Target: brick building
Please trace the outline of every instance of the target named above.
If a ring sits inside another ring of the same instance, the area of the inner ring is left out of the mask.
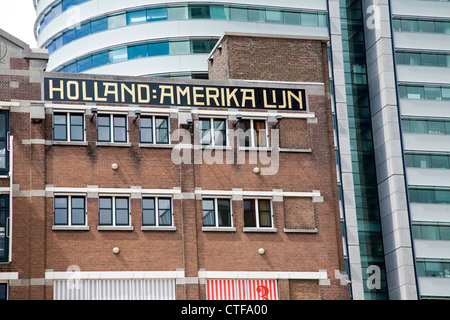
[[[327,39],[225,34],[209,57],[210,81],[52,73],[45,72],[47,56],[0,30],[0,156],[0,174],[0,297],[11,299],[193,299],[349,299],[349,289],[343,275],[345,269],[341,236],[328,73]]]

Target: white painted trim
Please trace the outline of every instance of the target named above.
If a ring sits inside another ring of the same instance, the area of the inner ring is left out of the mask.
[[[45,272],[45,280],[102,280],[107,279],[111,280],[116,279],[177,279],[184,278],[184,271],[126,271],[122,272],[110,271],[103,271],[98,272]]]
[[[17,272],[0,272],[0,281],[5,280],[18,280],[19,278],[19,273]]]
[[[196,195],[207,196],[227,196],[240,195],[244,197],[272,197],[276,196],[289,197],[321,197],[320,191],[315,190],[311,192],[283,192],[282,190],[264,191],[253,191],[231,190],[202,190],[198,189],[194,191]]]
[[[199,271],[199,278],[210,279],[268,279],[266,280],[275,279],[302,279],[319,280],[323,280],[328,279],[327,273],[326,271],[312,272],[275,272],[241,271]]]

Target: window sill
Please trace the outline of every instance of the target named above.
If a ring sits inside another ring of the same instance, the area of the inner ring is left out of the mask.
[[[259,227],[261,228],[253,227],[244,227],[243,230],[243,232],[272,232],[277,232],[277,228],[265,228]]]
[[[299,149],[285,148],[281,148],[280,147],[279,152],[283,152],[300,153],[311,153],[312,151],[312,149],[308,148],[310,149]]]
[[[172,144],[161,144],[143,143],[139,143],[139,147],[146,148],[165,148],[170,149],[174,148],[174,145]]]
[[[141,226],[141,230],[144,231],[176,231],[176,226]]]
[[[111,142],[96,142],[96,146],[116,147],[131,147],[131,143],[127,143]]]
[[[53,231],[89,231],[91,227],[87,226],[76,226],[58,225],[53,225],[52,228]]]
[[[312,234],[314,233],[318,233],[318,229],[317,228],[311,229],[288,229],[284,228],[284,232],[287,233],[308,233]]]
[[[194,149],[209,150],[232,150],[232,147],[230,146],[221,146],[203,145],[196,145],[195,144]]]
[[[271,152],[272,150],[272,148],[268,147],[239,147],[238,150],[241,151],[258,151]]]
[[[8,179],[11,177],[8,175],[0,175],[0,179]]]
[[[236,232],[236,228],[234,227],[202,227],[202,231],[209,232]]]
[[[88,142],[86,141],[57,141],[53,140],[52,143],[52,145],[56,145],[73,146],[87,146],[88,144]]]
[[[134,226],[97,226],[97,230],[100,231],[132,231],[134,230]]]

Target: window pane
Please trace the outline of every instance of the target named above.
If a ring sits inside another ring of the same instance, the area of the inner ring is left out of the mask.
[[[229,9],[230,8],[222,5],[211,5],[210,8],[210,15],[211,19],[224,19],[222,20],[228,19],[230,18]]]
[[[147,57],[148,51],[147,47],[149,46],[146,44],[142,44],[144,45],[129,46],[128,49],[128,59],[134,59]]]
[[[109,59],[110,63],[115,63],[127,60],[128,58],[128,52],[127,47],[121,47],[123,48],[119,48],[111,50],[109,54],[111,54],[110,55]]]
[[[212,143],[211,136],[211,123],[210,119],[206,119],[204,120],[200,120],[200,125],[199,123],[200,131],[200,143],[203,145],[209,145]]]
[[[242,21],[248,21],[248,12],[246,8],[242,8],[232,7],[230,9],[230,18],[231,20]]]
[[[267,145],[266,133],[265,126],[265,121],[259,120],[255,120],[254,123],[254,128],[256,133],[256,137],[255,142],[257,147],[266,147]]]
[[[140,120],[140,142],[145,143],[153,143],[153,118],[149,118],[141,117]]]
[[[116,225],[129,225],[129,213],[128,198],[117,198],[115,199],[116,211]]]
[[[110,116],[108,115],[98,115],[97,118],[97,122],[98,141],[103,142],[109,142],[111,141],[110,130]]]
[[[171,20],[188,19],[188,10],[187,6],[184,6],[180,7],[169,7],[168,10],[168,18]]]
[[[203,225],[206,226],[215,226],[215,217],[214,200],[206,200],[206,199],[202,201],[203,213]]]
[[[155,199],[144,199],[142,200],[143,214],[143,225],[156,225],[155,214]]]
[[[99,224],[102,225],[112,225],[112,198],[99,198]]]
[[[115,116],[113,117],[114,129],[114,142],[125,142],[127,141],[126,124],[126,119],[128,119],[124,116]]]
[[[71,141],[84,141],[84,124],[83,119],[84,121],[84,115],[82,114],[71,114],[70,117],[70,121],[71,125],[70,130],[70,135]]]
[[[102,18],[94,20],[91,23],[91,33],[94,33],[103,31],[108,29],[108,21],[106,17],[104,18]]]
[[[2,139],[6,138],[7,134],[7,117],[5,113],[0,113],[0,139]]]
[[[77,70],[78,72],[82,72],[84,71],[92,68],[92,57],[90,56],[87,57],[79,60],[77,60]]]
[[[156,119],[155,117],[156,137],[156,143],[169,143],[168,119],[166,118],[161,118],[157,117]]]
[[[238,133],[239,141],[239,145],[242,146],[249,147],[251,144],[251,124],[250,120],[240,120],[238,124],[239,129],[240,129],[244,132],[240,132]]]
[[[421,227],[422,231],[422,235],[423,239],[430,240],[439,240],[439,230],[437,226],[423,226]]]
[[[190,54],[191,49],[190,48],[190,42],[186,40],[184,41],[170,41],[169,44],[169,53],[170,55],[183,54]]]
[[[209,19],[210,17],[210,9],[209,5],[190,5],[189,8],[189,15],[191,19]]]
[[[244,226],[247,227],[256,227],[256,223],[255,206],[255,201],[253,200],[244,200]]]
[[[225,146],[226,144],[226,120],[214,120],[214,133],[215,145],[218,146]]]
[[[171,213],[171,200],[169,199],[164,199],[160,198],[159,200],[158,198],[159,221],[159,225],[163,226],[169,226],[172,224],[171,219],[172,214]]]
[[[110,53],[107,51],[103,51],[105,52],[98,53],[93,55],[92,58],[92,66],[93,68],[105,65],[109,63]]]
[[[443,226],[439,228],[440,230],[440,240],[446,240],[446,241],[450,240],[450,227],[448,226]]]
[[[72,225],[85,225],[85,198],[83,197],[72,197]]]
[[[266,10],[266,22],[269,23],[283,23],[283,14],[281,11],[277,10]]]
[[[85,23],[81,24],[81,26],[75,29],[76,31],[76,38],[79,39],[88,35],[91,33],[91,29],[90,22]]]
[[[306,13],[302,12],[301,15],[301,24],[305,26],[318,26],[318,21],[317,14],[315,13]]]
[[[265,22],[265,10],[261,9],[248,9],[248,20],[251,22]]]
[[[428,123],[428,133],[431,134],[445,134],[445,125],[444,121],[433,121],[429,120]]]
[[[7,169],[7,155],[6,142],[4,142],[0,141],[0,169]]]
[[[300,25],[300,13],[296,12],[290,12],[286,11],[285,13],[284,11],[284,22],[285,24]]]
[[[115,16],[112,16],[108,17],[108,29],[111,29],[126,26],[126,17],[125,12],[124,14],[120,14]]]
[[[57,225],[67,225],[68,223],[68,201],[67,197],[55,197],[54,202],[54,224]]]
[[[167,20],[167,8],[152,8],[147,10],[147,19],[148,21],[152,21]]]
[[[439,87],[427,87],[427,85],[424,89],[425,93],[425,99],[430,100],[441,100],[441,91]]]
[[[219,199],[217,200],[218,210],[218,222],[219,226],[230,227],[231,225],[231,215],[230,204],[230,200],[224,199]]]
[[[67,141],[67,128],[64,124],[64,126],[60,125],[54,125],[54,140],[63,141]]]
[[[271,217],[270,200],[259,200],[258,204],[259,206],[259,219],[260,227],[271,227],[272,225],[271,221]]]
[[[423,20],[419,20],[418,23],[419,32],[434,33],[435,33],[435,29],[434,22],[432,21]]]
[[[424,87],[412,86],[408,86],[407,89],[407,98],[410,99],[424,99]]]
[[[147,22],[147,14],[146,10],[137,10],[139,11],[135,11],[127,12],[126,16],[127,22],[128,25],[133,24],[142,23]]]
[[[151,56],[168,55],[169,53],[169,43],[166,41],[162,41],[164,42],[158,42],[150,43],[148,46],[148,54],[149,58]]]

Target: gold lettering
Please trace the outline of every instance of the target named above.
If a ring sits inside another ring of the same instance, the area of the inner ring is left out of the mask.
[[[136,95],[135,88],[135,84],[131,84],[131,88],[128,87],[125,83],[121,83],[121,97],[122,97],[121,101],[123,102],[127,101],[125,99],[125,90],[132,98],[132,102],[135,103],[136,101]]]
[[[263,92],[264,108],[277,108],[277,106],[276,105],[272,105],[268,104],[267,97],[267,90],[264,89]]]
[[[232,107],[231,102],[232,98],[233,99],[236,107],[239,107],[239,103],[236,97],[236,93],[238,89],[234,89],[230,94],[230,89],[228,88],[226,89],[227,97],[227,107]]]
[[[246,102],[248,99],[251,103],[251,105],[254,109],[256,107],[255,102],[255,93],[253,89],[241,89],[242,95],[242,107],[244,107],[246,106]],[[249,95],[249,96],[246,95],[250,94]]]
[[[185,104],[189,105],[191,104],[190,91],[188,86],[187,85],[183,91],[180,86],[177,86],[177,103],[178,105],[182,104],[181,101],[181,96],[186,96],[187,98],[187,103]]]
[[[97,101],[107,101],[107,99],[105,98],[101,98],[99,97],[98,86],[98,82],[94,82],[94,100]]]
[[[54,99],[54,92],[59,92],[60,94],[60,99],[63,100],[64,98],[64,87],[63,80],[60,80],[60,84],[59,88],[55,88],[53,85],[53,80],[51,79],[49,79],[49,97],[50,99]]]
[[[226,106],[225,103],[225,89],[223,88],[221,88],[221,106],[225,107]]]
[[[79,83],[76,81],[67,81],[67,90],[66,88],[67,94],[67,98],[71,100],[78,100],[79,98]],[[73,85],[74,87],[74,92],[76,93],[72,94],[71,88]]]
[[[150,101],[150,89],[149,85],[142,84],[138,84],[137,86],[138,96],[138,103],[143,103],[143,104],[151,102]],[[145,89],[146,95],[146,99],[143,99],[142,90],[143,89]]]
[[[295,95],[292,91],[288,91],[288,97],[289,105],[289,109],[292,109],[292,98],[297,101],[299,105],[299,109],[302,110],[304,109],[302,97],[302,91],[298,91],[298,96]]]
[[[160,104],[164,104],[164,101],[165,97],[171,98],[170,99],[170,101],[172,105],[174,105],[174,101],[173,86],[167,85],[160,85],[159,88],[161,89]],[[167,92],[166,94],[166,90],[169,90],[168,94]]]
[[[284,89],[282,92],[283,102],[283,104],[278,106],[278,108],[283,109],[285,109],[287,105],[286,100],[286,92]]]
[[[106,97],[111,94],[114,95],[114,102],[119,102],[118,93],[118,84],[116,83],[106,83],[106,82],[102,84],[105,86],[104,96]],[[112,90],[110,89],[112,86]]]
[[[203,87],[193,87],[193,93],[194,105],[204,105],[204,102],[197,100],[204,98],[204,94],[198,93],[199,90],[203,90]]]
[[[89,97],[87,96],[86,83],[84,80],[82,83],[83,102],[84,101],[92,101],[92,97]]]
[[[217,88],[207,87],[206,90],[206,102],[207,106],[210,106],[211,104],[211,99],[213,99],[215,103],[215,106],[219,107],[220,105],[220,104],[218,100],[219,95],[219,91]]]

